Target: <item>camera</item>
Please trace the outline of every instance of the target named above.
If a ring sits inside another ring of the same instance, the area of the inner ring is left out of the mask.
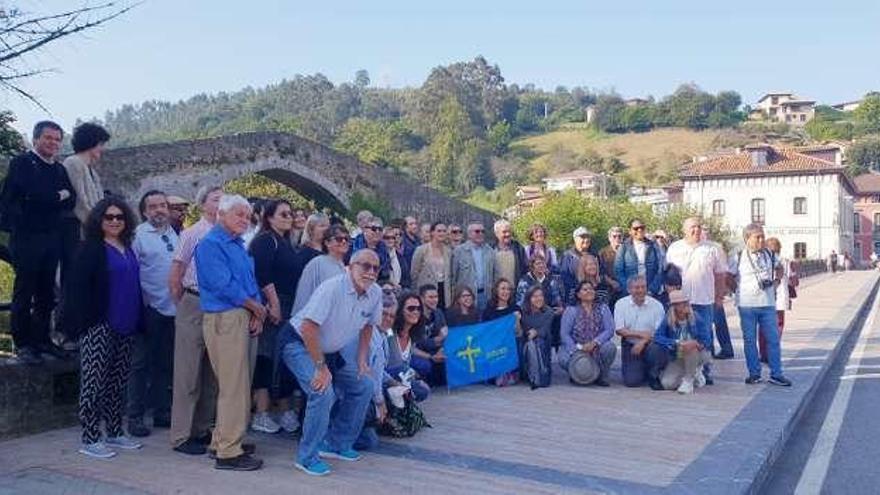
[[[760,288],[765,290],[774,286],[774,280],[762,279],[760,282],[761,286],[762,287]]]

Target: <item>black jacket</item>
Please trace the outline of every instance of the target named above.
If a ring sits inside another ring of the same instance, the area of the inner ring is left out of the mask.
[[[0,193],[0,211],[2,211],[2,229],[12,232],[50,232],[59,229],[62,213],[73,209],[76,202],[76,195],[64,167],[58,162],[47,164],[31,150],[16,157],[10,162],[8,173],[3,182],[3,187]],[[60,200],[58,192],[66,189],[71,196],[64,200]]]

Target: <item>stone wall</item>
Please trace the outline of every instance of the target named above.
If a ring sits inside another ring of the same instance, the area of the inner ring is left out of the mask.
[[[58,428],[73,426],[78,423],[79,363],[77,359],[66,361],[48,361],[38,366],[29,366],[7,363],[0,363],[0,440]]]
[[[149,145],[108,151],[103,158],[100,172],[106,188],[124,195],[134,204],[145,191],[155,188],[193,200],[201,186],[220,184],[247,174],[259,173],[291,187],[320,205],[346,212],[351,206],[351,198],[355,193],[377,198],[389,204],[395,215],[415,214],[426,221],[438,219],[460,222],[477,219],[489,225],[496,218],[494,214],[451,198],[435,190],[415,183],[404,176],[382,168],[364,164],[353,157],[336,152],[322,145],[290,134],[261,132],[234,135],[217,138]]]

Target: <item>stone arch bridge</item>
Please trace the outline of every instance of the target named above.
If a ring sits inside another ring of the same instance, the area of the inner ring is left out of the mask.
[[[427,221],[440,220],[463,223],[472,220],[480,220],[490,228],[497,215],[451,198],[433,189],[416,183],[389,170],[365,164],[350,156],[339,153],[315,142],[291,134],[264,132],[256,132],[206,139],[156,144],[109,150],[104,154],[100,171],[105,187],[126,197],[135,206],[143,193],[152,188],[194,200],[197,190],[204,185],[223,184],[235,178],[254,173],[262,175],[292,188],[321,207],[327,207],[345,214],[352,208],[352,198],[359,194],[364,198],[377,199],[388,205],[394,215],[414,214]]]

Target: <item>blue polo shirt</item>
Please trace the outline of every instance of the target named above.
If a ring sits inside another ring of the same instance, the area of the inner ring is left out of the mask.
[[[262,301],[255,277],[253,259],[247,254],[242,238],[231,236],[221,225],[216,224],[198,244],[195,250],[195,256],[201,308],[205,313],[216,313],[244,307],[244,302],[249,298]]]

